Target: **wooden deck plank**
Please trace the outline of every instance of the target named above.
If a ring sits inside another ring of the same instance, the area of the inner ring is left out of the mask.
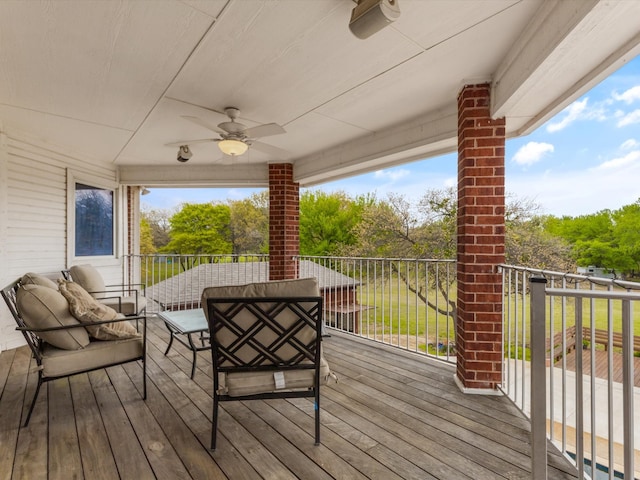
[[[0,446],[0,479],[10,479],[13,471],[16,452],[16,445],[18,440],[24,400],[24,393],[30,361],[29,350],[22,349],[16,352],[8,353],[8,358],[4,363],[9,366],[1,397],[2,405],[0,409]]]
[[[51,480],[83,479],[82,463],[71,395],[69,380],[65,378],[47,382],[43,388],[48,388],[49,424],[48,442],[49,446],[48,473]]]
[[[308,415],[290,403],[285,401],[261,401],[245,402],[246,406],[273,428],[279,430],[283,436],[287,437],[291,443],[297,446],[299,450],[316,463],[322,466],[332,478],[366,479],[371,477],[359,472],[353,464],[339,456],[338,452],[332,451],[322,441],[328,433],[325,428],[321,428],[321,445],[314,445],[314,421],[313,416]],[[391,478],[392,472],[386,470],[384,478]],[[332,444],[340,437],[334,436],[327,443]],[[299,428],[292,428],[291,424],[296,426]],[[370,457],[367,463],[372,463]]]
[[[93,413],[98,412],[98,408],[91,384],[87,375],[77,375],[69,378],[74,408],[74,412],[84,475],[93,479],[103,479],[107,480],[118,476],[118,471],[113,456],[104,454],[111,449],[101,416]]]
[[[453,381],[453,370],[449,365],[426,361],[420,356],[340,334],[334,334],[324,343],[325,355],[341,382],[323,386],[321,398],[321,446],[313,445],[313,402],[302,398],[221,403],[217,451],[209,451],[212,409],[211,353],[200,352],[195,379],[190,380],[192,353],[177,343],[166,357],[164,353],[169,336],[160,321],[151,320],[148,337],[148,400],[141,399],[142,373],[141,363],[131,363],[54,382],[44,387],[28,428],[21,428],[18,421],[24,415],[35,386],[36,375],[29,371],[29,354],[26,348],[0,353],[0,437],[3,447],[0,457],[0,478],[38,478],[62,476],[61,462],[64,457],[64,478],[70,478],[67,457],[71,458],[76,478],[115,478],[312,479],[354,479],[399,480],[407,478],[432,479],[526,479],[529,471],[528,424],[505,398],[462,395]],[[549,476],[551,480],[575,478],[566,460],[550,455]],[[107,450],[107,458],[97,458]]]
[[[194,426],[198,424],[207,425],[211,422],[200,412],[189,412],[194,407],[187,396],[174,385],[155,362],[149,361],[147,368],[149,373],[157,378],[166,378],[163,382],[149,382],[153,385],[148,385],[148,399],[146,403],[159,427],[166,436],[166,442],[157,440],[164,448],[170,448],[174,450],[186,468],[194,478],[226,478],[225,474],[216,463],[205,445],[204,432],[204,426],[200,431]],[[166,476],[164,470],[160,475],[166,478],[181,478],[178,476]],[[128,371],[132,366],[126,366]],[[190,422],[194,428],[190,428]]]
[[[48,441],[47,437],[48,421],[48,389],[45,384],[41,389],[32,414],[28,428],[21,428],[16,449],[13,478],[19,479],[38,478],[42,476],[42,472],[48,470]],[[33,397],[37,383],[38,374],[35,372],[36,362],[32,359],[31,363],[32,369],[29,373],[25,395],[25,404],[22,417],[20,421],[24,423],[29,405]],[[25,352],[31,352],[27,348]]]
[[[107,434],[113,456],[121,478],[144,479],[153,479],[155,475],[139,442],[130,420],[120,401],[118,395],[105,370],[98,370],[88,374],[94,391],[101,415],[104,419],[105,430]]]
[[[376,410],[392,418],[398,423],[414,429],[422,436],[434,438],[434,448],[439,449],[446,447],[452,452],[460,448],[463,441],[465,456],[482,465],[493,466],[494,471],[505,471],[509,469],[529,469],[528,431],[523,430],[515,438],[507,435],[509,424],[505,425],[498,416],[489,414],[484,417],[468,408],[463,409],[459,404],[449,405],[446,400],[428,391],[433,385],[417,390],[413,385],[401,382],[373,367],[364,375],[360,374],[366,366],[355,369],[334,354],[335,363],[343,375],[351,375],[352,379],[360,379],[352,388],[346,388],[344,393],[351,399],[375,405]],[[522,443],[526,455],[513,448],[514,440]],[[460,465],[465,464],[464,459],[456,459],[453,453],[451,460]],[[501,461],[501,457],[510,459],[511,464]],[[428,412],[425,412],[425,401],[428,401]],[[447,381],[453,385],[452,376]],[[468,403],[473,403],[474,399],[470,398]],[[484,422],[490,422],[490,428]]]

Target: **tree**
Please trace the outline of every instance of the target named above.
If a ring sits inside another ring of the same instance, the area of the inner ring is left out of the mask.
[[[362,221],[362,213],[366,205],[372,201],[371,197],[363,196],[352,199],[348,197],[346,193],[342,192],[327,193],[319,191],[306,191],[300,197],[300,254],[305,255],[334,255],[345,246],[351,245],[357,240],[354,233],[356,226]]]
[[[171,241],[160,250],[164,253],[193,254],[228,254],[232,252],[231,234],[229,226],[230,222],[230,209],[229,205],[208,203],[202,204],[187,204],[182,205],[181,210],[172,216],[169,221],[171,228],[170,233]]]
[[[548,218],[539,214],[540,207],[529,199],[522,199],[511,196],[506,200],[505,221],[505,260],[506,264],[526,266],[533,268],[569,272],[575,271],[575,264],[571,255],[571,248],[568,242],[562,238],[549,232],[546,227]]]
[[[640,269],[640,199],[634,203],[614,211],[608,210],[603,210],[594,214],[572,217],[563,217],[559,219],[549,218],[546,223],[547,230],[562,237],[572,245],[572,255],[578,265],[585,267],[593,266],[612,270],[624,277],[634,277]]]
[[[402,195],[390,194],[387,201],[376,202],[364,210],[363,220],[357,229],[357,242],[344,251],[346,255],[371,257],[381,256],[394,258],[454,259],[457,251],[457,194],[455,188],[428,190],[417,203],[413,204]],[[505,263],[566,271],[571,271],[573,267],[567,242],[545,231],[543,218],[537,214],[539,208],[531,201],[510,198],[506,204],[505,217]],[[408,288],[432,308],[455,319],[455,301],[447,297],[446,293],[455,278],[442,269],[426,278],[416,274],[396,270],[393,274],[399,276]],[[444,304],[435,305],[425,294],[425,280],[446,298]]]
[[[233,254],[264,253],[268,253],[269,218],[268,205],[268,191],[252,194],[248,199],[229,202],[230,212],[230,231],[232,247]]]
[[[170,225],[169,220],[177,211],[172,212],[166,209],[150,209],[141,211],[141,218],[148,223],[150,230],[154,247],[157,249],[164,247],[169,243],[170,239],[169,230],[170,232]]]
[[[630,277],[638,276],[640,269],[640,199],[634,203],[623,207],[613,213],[613,228],[612,235],[617,244],[618,250],[618,255],[613,262],[614,268],[623,272]]]
[[[140,224],[140,253],[143,255],[151,255],[156,253],[157,251],[156,247],[154,246],[152,233],[150,225],[148,221],[144,218],[142,218]]]

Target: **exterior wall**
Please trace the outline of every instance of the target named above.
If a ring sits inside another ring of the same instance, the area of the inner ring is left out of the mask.
[[[492,119],[490,115],[490,85],[465,86],[458,97],[458,187],[457,278],[457,380],[465,390],[495,390],[501,381],[502,359],[502,282],[496,265],[504,262],[505,196],[504,180],[505,130],[505,119]]]
[[[74,158],[70,152],[57,151],[52,147],[8,133],[0,133],[0,266],[0,283],[3,287],[29,271],[41,273],[54,278],[61,277],[60,271],[70,266],[67,257],[67,174],[71,171],[94,178],[116,183],[116,170],[109,165],[102,167],[91,166],[80,158]],[[0,351],[24,344],[23,336],[15,331],[15,323],[2,300],[0,304]],[[120,260],[111,258],[94,264],[99,267],[107,283],[120,283],[121,269]],[[117,201],[117,205],[122,205],[123,201]]]
[[[269,171],[269,280],[293,279],[298,278],[297,263],[293,258],[299,255],[299,184],[293,181],[293,166],[289,164],[269,164]]]

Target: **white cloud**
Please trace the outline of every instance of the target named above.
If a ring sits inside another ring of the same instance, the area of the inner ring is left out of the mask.
[[[618,127],[621,127],[637,123],[640,123],[640,108],[632,112],[628,113],[621,117],[617,124]]]
[[[540,161],[545,155],[554,152],[554,147],[552,144],[540,142],[529,142],[520,148],[513,156],[512,161],[519,165],[528,166],[532,165]]]
[[[607,170],[618,169],[635,164],[640,163],[640,150],[635,150],[630,152],[622,157],[617,158],[606,161],[590,170]]]
[[[630,104],[635,101],[640,100],[640,85],[631,88],[620,94],[616,92],[613,93],[612,96],[615,100],[621,101]]]
[[[612,160],[592,169],[581,168],[577,165],[575,170],[546,172],[515,172],[505,177],[507,192],[513,193],[519,198],[533,199],[542,209],[544,213],[560,216],[566,215],[573,216],[595,213],[604,209],[618,209],[639,200],[637,184],[640,177],[640,150],[620,159]]]
[[[634,139],[629,139],[622,143],[620,147],[621,150],[631,150],[635,148],[640,147],[640,142],[639,142]]]
[[[391,170],[379,170],[374,173],[374,177],[377,179],[386,179],[390,181],[394,182],[404,177],[408,176],[411,172],[405,169],[395,169]]]
[[[583,100],[574,102],[566,108],[557,116],[559,117],[563,115],[565,116],[555,123],[549,123],[547,126],[547,131],[551,133],[559,131],[565,128],[577,120],[583,117],[587,109],[588,98],[584,98]]]

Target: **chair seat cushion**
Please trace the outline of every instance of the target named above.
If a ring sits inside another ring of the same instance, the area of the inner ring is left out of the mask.
[[[27,327],[35,329],[57,327],[77,324],[79,328],[48,332],[37,332],[36,336],[60,349],[71,350],[81,349],[89,344],[89,337],[87,332],[69,310],[69,305],[66,299],[58,290],[35,284],[26,284],[19,288],[16,295],[16,306]]]
[[[135,327],[127,321],[116,322],[108,324],[92,325],[93,323],[103,321],[120,319],[125,317],[113,309],[94,299],[86,290],[76,283],[64,280],[59,280],[59,289],[61,293],[69,302],[69,309],[73,316],[77,318],[86,328],[90,336],[99,340],[114,340],[135,337],[139,335]]]
[[[47,345],[43,348],[42,371],[43,377],[58,377],[86,371],[124,362],[142,357],[143,351],[143,341],[141,337],[129,338],[130,339],[105,341],[93,340],[82,350],[63,350]]]
[[[289,390],[293,390],[308,389],[314,386],[314,369],[308,369],[306,370],[297,370],[279,371],[283,376],[283,381],[279,389],[276,385],[276,372],[272,371],[241,372],[223,373],[219,373],[219,393],[231,396],[240,396]],[[321,355],[320,370],[320,379],[326,383],[332,376],[328,364],[325,359]]]

